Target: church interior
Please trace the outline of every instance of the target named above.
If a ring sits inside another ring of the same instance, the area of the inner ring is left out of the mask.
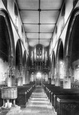
[[[79,58],[79,20],[79,0],[0,0],[0,115],[57,115],[79,115]]]

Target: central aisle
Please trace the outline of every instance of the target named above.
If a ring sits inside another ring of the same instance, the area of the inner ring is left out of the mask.
[[[44,89],[40,86],[37,86],[33,93],[32,94],[27,104],[26,103],[26,108],[22,110],[25,111],[26,115],[56,115],[54,112],[54,110],[45,92],[44,93]]]

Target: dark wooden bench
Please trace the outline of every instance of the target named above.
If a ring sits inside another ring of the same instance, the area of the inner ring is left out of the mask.
[[[75,88],[73,89],[64,89],[60,87],[50,85],[46,85],[43,87],[47,87],[50,92],[49,93],[51,92],[51,98],[52,104],[57,112],[58,115],[67,115],[75,115],[75,114],[76,111],[76,114],[77,114],[79,106],[79,90]],[[69,111],[69,114],[67,112],[66,108],[62,109],[61,110],[62,106],[62,101],[64,105],[67,106],[67,104],[70,105],[70,108],[71,109],[72,106],[75,106],[75,110],[73,111],[73,109],[70,113]],[[75,113],[73,114],[72,113],[72,111]],[[66,112],[67,114],[65,114]]]
[[[34,89],[34,86],[36,85],[32,84],[28,84],[24,86],[21,86],[17,87],[18,98],[16,100],[16,104],[22,107],[25,107],[26,103],[31,95]]]
[[[55,85],[51,85],[48,84],[44,85],[43,86],[43,87],[47,95],[51,102],[51,90],[55,88]]]
[[[57,112],[57,115],[79,115],[79,96],[75,95],[57,95],[57,99],[55,101],[55,108]]]

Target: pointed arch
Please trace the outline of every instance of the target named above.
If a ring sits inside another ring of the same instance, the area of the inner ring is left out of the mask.
[[[1,9],[0,12],[0,58],[3,58],[3,60],[8,62],[10,65],[11,67],[11,65],[15,65],[15,51],[14,38],[12,28],[10,19],[8,14],[5,10]]]
[[[69,67],[73,65],[73,61],[74,62],[77,60],[79,60],[79,8],[78,8],[74,9],[74,11],[72,13],[70,18],[68,27],[66,36],[65,45],[65,50],[64,53],[65,51],[65,56],[68,56],[68,63]]]
[[[63,49],[63,43],[61,39],[60,40],[59,38],[58,43],[56,54],[56,61],[59,60],[63,60],[63,55],[64,57],[63,52],[64,54]]]
[[[22,64],[22,51],[21,40],[19,38],[16,45],[16,65],[20,71],[20,67]]]
[[[54,50],[52,56],[52,62],[55,69],[55,55]]]

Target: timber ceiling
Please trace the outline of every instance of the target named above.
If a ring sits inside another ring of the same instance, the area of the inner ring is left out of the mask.
[[[28,40],[29,45],[33,47],[38,44],[42,44],[44,47],[49,46],[51,38],[52,38],[52,33],[53,35],[54,28],[56,24],[59,14],[62,3],[62,0],[17,0],[18,5],[22,21],[22,22],[24,25],[25,30],[26,34],[26,36]]]

